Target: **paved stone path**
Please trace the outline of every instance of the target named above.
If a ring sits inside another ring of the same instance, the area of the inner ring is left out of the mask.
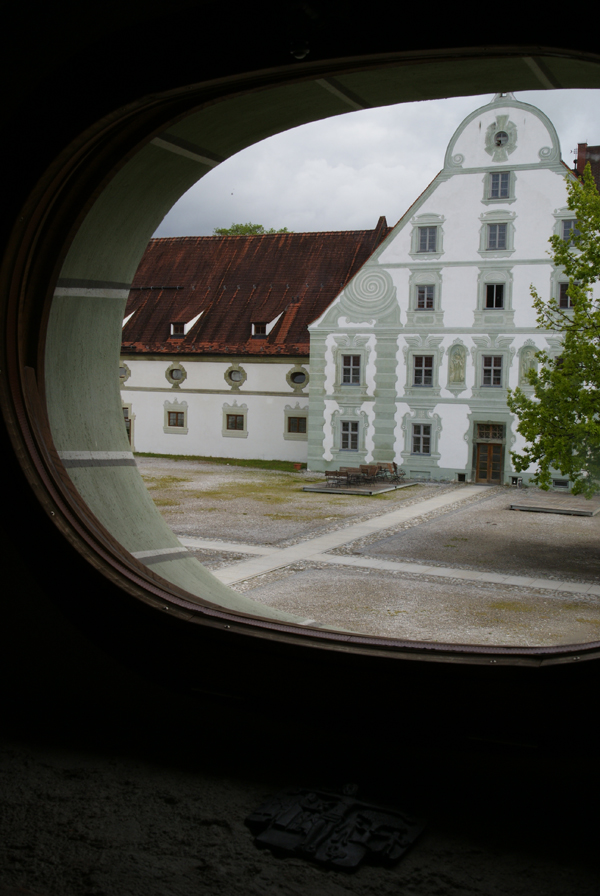
[[[225,584],[231,585],[301,561],[325,562],[337,565],[400,572],[474,581],[594,595],[600,595],[600,586],[591,584],[544,578],[501,574],[465,569],[435,566],[411,562],[391,561],[381,559],[327,554],[331,550],[377,532],[381,532],[411,519],[471,498],[487,490],[485,486],[466,486],[460,492],[454,491],[348,526],[284,548],[219,541],[180,535],[179,541],[187,548],[250,554],[255,556],[214,571],[214,575]]]

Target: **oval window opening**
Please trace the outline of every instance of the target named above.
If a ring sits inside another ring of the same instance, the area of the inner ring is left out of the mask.
[[[377,581],[377,613],[389,625],[405,613],[407,593],[414,590],[416,603],[439,593],[438,605],[449,615],[483,565],[487,570],[462,607],[465,617],[481,608],[481,592],[487,588],[488,622],[511,614],[521,626],[537,596],[518,592],[523,582],[497,582],[508,542],[488,535],[499,520],[481,517],[477,535],[467,507],[496,505],[485,490],[505,488],[509,476],[512,423],[501,394],[527,367],[534,334],[516,322],[521,308],[513,270],[520,251],[516,218],[528,215],[519,192],[531,169],[535,174],[561,165],[555,131],[543,113],[527,112],[521,100],[503,96],[474,111],[485,121],[474,158],[469,157],[469,133],[480,123],[475,114],[458,122],[444,161],[444,175],[394,227],[383,227],[369,253],[311,326],[311,335],[324,336],[322,354],[310,353],[311,391],[317,366],[323,375],[314,412],[303,388],[309,377],[296,369],[284,387],[291,364],[307,363],[306,356],[284,356],[283,384],[270,391],[283,393],[288,405],[278,422],[282,440],[319,450],[307,455],[309,472],[330,487],[328,505],[342,507],[353,484],[357,490],[379,481],[394,487],[368,498],[377,504],[370,520],[379,520],[369,538],[357,534],[324,545],[305,593],[318,594],[335,565],[339,592],[351,593],[348,558],[362,571],[352,582]],[[123,333],[123,353],[129,375],[121,393],[103,388],[117,365],[115,334],[120,332],[137,265],[156,223],[182,188],[182,168],[163,180],[156,211],[138,221],[133,250],[119,251],[129,219],[117,216],[122,203],[133,206],[141,182],[130,176],[168,158],[167,172],[184,159],[189,183],[197,179],[197,164],[210,170],[219,155],[217,146],[194,160],[170,149],[164,137],[147,145],[115,176],[85,220],[68,255],[54,295],[46,350],[46,392],[54,441],[66,471],[95,517],[137,562],[180,594],[198,595],[211,606],[294,625],[336,627],[334,620],[320,621],[315,615],[261,601],[252,588],[236,593],[189,556],[189,551],[167,528],[138,475],[134,453],[155,432],[174,441],[190,438],[199,418],[197,398],[207,388],[192,384],[190,339],[210,326],[208,304],[186,319],[187,331],[161,363],[160,410],[151,409],[153,386],[138,386],[133,366],[145,353],[134,351],[126,333],[147,299],[139,287]],[[253,355],[235,353],[236,368],[214,379],[220,403],[209,425],[223,438],[248,449],[253,435]],[[497,632],[480,625],[472,641],[450,620],[444,634],[422,620],[410,630],[389,627],[382,633],[367,627],[370,610],[365,604],[362,621],[348,617],[338,629],[414,641],[498,646]],[[468,249],[457,247],[452,208],[446,184],[457,176],[466,181],[474,167],[478,188],[470,190],[472,240]],[[470,287],[469,328],[458,325],[450,285],[460,267],[462,250],[465,269],[479,277]],[[510,130],[511,109],[533,116],[546,140],[536,148],[536,162],[517,162],[517,153],[531,151],[519,122]],[[202,112],[174,125],[172,143],[198,141]],[[108,209],[122,224],[90,255]],[[169,373],[174,387],[164,387],[164,368],[179,358],[185,362],[186,380],[177,368]],[[389,601],[389,581],[402,581],[403,599]],[[507,140],[498,144],[498,120],[508,114]],[[561,205],[549,189],[553,225]],[[280,324],[253,345],[262,350]],[[343,473],[344,484],[333,484],[326,473]],[[537,646],[526,633],[516,648]],[[340,531],[340,518],[328,521],[327,531]],[[515,627],[500,646],[513,647]],[[78,321],[77,341],[70,337],[73,318]],[[497,163],[510,177],[495,179]],[[162,282],[163,293],[182,284]],[[246,97],[250,108],[266,98]],[[299,303],[292,295],[282,314]],[[272,518],[284,510],[273,501]],[[332,319],[339,305],[341,325]],[[558,593],[546,582],[541,590]],[[136,345],[153,345],[143,337]]]

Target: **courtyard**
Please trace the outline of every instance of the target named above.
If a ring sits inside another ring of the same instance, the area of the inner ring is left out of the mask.
[[[585,643],[600,640],[600,517],[510,510],[512,504],[560,504],[563,510],[598,507],[598,500],[587,502],[569,495],[550,495],[539,490],[424,482],[372,497],[302,491],[324,480],[323,474],[247,467],[185,459],[137,456],[137,465],[159,511],[187,549],[222,581],[261,604],[282,609],[314,623],[363,634],[431,642],[533,647]]]

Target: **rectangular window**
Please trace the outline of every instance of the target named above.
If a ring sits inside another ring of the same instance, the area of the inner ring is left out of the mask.
[[[266,336],[266,327],[267,327],[266,323],[255,323],[252,325],[253,331],[253,336]]]
[[[184,323],[171,323],[171,335],[176,336],[183,336],[185,335],[184,331],[185,325]]]
[[[360,385],[360,369],[361,355],[343,355],[342,360],[342,383],[345,384]]]
[[[413,386],[433,386],[433,356],[414,356],[413,363]]]
[[[504,284],[486,284],[486,294],[485,307],[488,309],[502,309],[504,306]]]
[[[568,294],[569,283],[560,283],[560,287],[559,304],[560,308],[572,308],[573,304],[571,298]]]
[[[490,177],[490,199],[497,199],[508,198],[510,194],[510,172],[499,172],[497,173],[492,173]]]
[[[177,427],[184,427],[184,412],[176,412],[168,411],[168,426]]]
[[[563,240],[571,242],[580,233],[576,226],[577,222],[576,219],[564,219],[562,222],[561,231],[561,235]]]
[[[430,227],[418,227],[419,235],[419,244],[418,251],[421,252],[431,253],[436,252],[437,244],[437,227],[434,226]]]
[[[412,431],[412,454],[423,455],[431,455],[431,424],[413,424]]]
[[[477,438],[481,440],[485,439],[488,440],[504,440],[504,426],[500,424],[477,424]]]
[[[288,433],[306,433],[306,424],[307,420],[306,417],[288,417]]]
[[[348,421],[341,421],[341,450],[358,450],[358,422]]]
[[[483,374],[482,385],[487,386],[502,387],[502,356],[483,356]]]
[[[244,415],[227,414],[227,430],[237,430],[242,431],[244,428]]]
[[[488,240],[487,247],[491,250],[503,250],[507,248],[507,223],[501,224],[488,224]]]
[[[434,285],[427,285],[425,286],[419,286],[417,290],[417,309],[419,310],[434,309]]]

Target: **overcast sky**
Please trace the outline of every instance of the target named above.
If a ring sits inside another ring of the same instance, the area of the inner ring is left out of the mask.
[[[214,228],[249,221],[269,227],[285,227],[296,232],[332,230],[373,229],[380,215],[386,215],[389,224],[395,224],[442,167],[446,146],[459,124],[468,114],[491,100],[493,95],[475,96],[397,105],[350,113],[300,127],[275,136],[244,150],[207,174],[180,199],[153,235],[158,236],[212,235]],[[572,168],[577,142],[600,145],[600,89],[516,92],[516,98],[538,107],[548,115],[558,132],[563,160]]]

